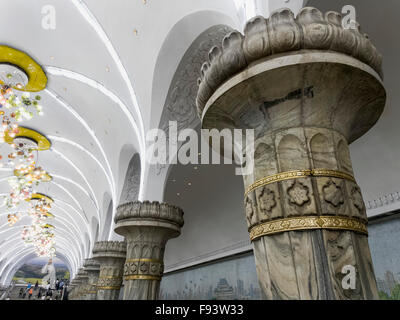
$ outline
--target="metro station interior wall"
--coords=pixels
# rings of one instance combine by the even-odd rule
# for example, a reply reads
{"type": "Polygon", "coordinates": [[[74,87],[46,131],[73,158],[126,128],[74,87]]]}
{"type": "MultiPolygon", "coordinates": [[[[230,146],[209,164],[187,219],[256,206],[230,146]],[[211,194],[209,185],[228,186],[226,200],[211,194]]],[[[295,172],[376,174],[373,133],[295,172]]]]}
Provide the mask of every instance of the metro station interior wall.
{"type": "Polygon", "coordinates": [[[387,218],[379,219],[370,223],[369,228],[369,241],[373,262],[375,274],[377,281],[379,292],[382,298],[385,292],[390,297],[400,300],[400,249],[399,245],[400,233],[400,212],[387,218]]]}
{"type": "Polygon", "coordinates": [[[255,266],[254,257],[252,252],[238,256],[175,273],[168,274],[162,278],[160,292],[160,299],[166,300],[256,300],[261,298],[261,291],[259,286],[255,266]]]}
{"type": "Polygon", "coordinates": [[[235,246],[250,245],[243,205],[243,198],[244,190],[242,177],[235,175],[235,165],[198,165],[196,171],[193,165],[175,165],[171,170],[166,183],[164,201],[181,207],[184,211],[184,225],[180,237],[170,240],[167,244],[165,254],[165,271],[189,263],[197,263],[202,259],[213,256],[235,246]]]}
{"type": "MultiPolygon", "coordinates": [[[[167,300],[193,300],[197,299],[202,300],[229,299],[261,299],[261,294],[256,273],[253,253],[249,252],[241,255],[232,256],[224,259],[166,274],[161,283],[160,299],[167,300]]],[[[376,278],[381,299],[391,299],[400,300],[400,248],[398,244],[400,237],[400,213],[387,218],[381,218],[369,223],[369,241],[376,278]]]]}

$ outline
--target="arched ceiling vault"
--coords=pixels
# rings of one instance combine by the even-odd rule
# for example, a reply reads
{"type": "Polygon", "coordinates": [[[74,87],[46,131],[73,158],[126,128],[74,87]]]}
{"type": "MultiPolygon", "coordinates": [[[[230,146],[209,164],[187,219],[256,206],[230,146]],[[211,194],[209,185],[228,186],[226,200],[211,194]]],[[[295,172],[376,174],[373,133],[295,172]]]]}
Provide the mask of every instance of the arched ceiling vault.
{"type": "MultiPolygon", "coordinates": [[[[243,4],[246,0],[189,0],[153,1],[99,0],[38,0],[34,1],[18,0],[5,0],[7,11],[0,23],[0,44],[10,46],[26,53],[42,66],[48,78],[47,88],[41,92],[44,116],[20,123],[45,135],[52,143],[50,150],[39,152],[38,163],[53,176],[53,181],[41,184],[37,191],[48,195],[55,200],[51,210],[55,217],[57,249],[74,273],[82,264],[83,259],[90,257],[93,244],[102,236],[101,230],[107,230],[105,237],[111,239],[114,234],[111,225],[121,194],[125,178],[121,173],[126,171],[133,155],[138,154],[140,159],[139,200],[152,200],[145,183],[149,178],[148,165],[145,160],[146,150],[145,131],[159,124],[166,96],[176,69],[185,52],[198,35],[213,25],[228,24],[232,27],[241,28],[245,19],[243,4]],[[186,36],[183,42],[177,36],[175,45],[178,49],[172,60],[158,68],[159,55],[170,32],[179,21],[184,21],[193,27],[194,34],[186,36]],[[55,9],[55,29],[44,27],[48,7],[55,9]],[[204,25],[201,19],[190,20],[200,12],[214,12],[213,20],[204,25]],[[168,76],[154,86],[154,80],[164,73],[168,76]],[[108,209],[108,203],[112,203],[112,209],[108,209]]],[[[13,229],[6,230],[7,216],[5,208],[0,207],[0,257],[11,275],[16,266],[32,256],[32,248],[24,247],[13,229]]],[[[6,180],[13,172],[0,168],[0,194],[6,194],[10,191],[6,180]]]]}

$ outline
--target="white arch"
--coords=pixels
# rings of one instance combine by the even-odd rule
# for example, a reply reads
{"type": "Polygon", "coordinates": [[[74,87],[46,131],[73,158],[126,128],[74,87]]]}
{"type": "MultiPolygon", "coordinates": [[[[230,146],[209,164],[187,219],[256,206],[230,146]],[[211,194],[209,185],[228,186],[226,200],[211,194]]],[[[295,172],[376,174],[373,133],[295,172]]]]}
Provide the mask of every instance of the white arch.
{"type": "MultiPolygon", "coordinates": [[[[139,194],[139,200],[143,200],[144,192],[144,181],[146,165],[146,146],[144,124],[143,119],[136,95],[133,88],[132,83],[126,70],[123,65],[123,64],[111,42],[104,31],[102,27],[86,5],[82,0],[72,0],[73,3],[85,19],[92,27],[106,47],[111,56],[116,64],[118,69],[128,88],[133,105],[134,109],[139,120],[139,124],[141,132],[139,139],[143,148],[140,153],[141,159],[141,164],[143,175],[141,178],[141,182],[139,194]]],[[[113,194],[114,204],[113,217],[114,219],[116,208],[116,204],[118,200],[113,194]]],[[[111,232],[110,237],[111,239],[111,232]]]]}
{"type": "MultiPolygon", "coordinates": [[[[62,226],[57,226],[57,234],[54,236],[57,237],[61,234],[63,236],[61,239],[65,238],[64,237],[64,236],[71,239],[69,240],[76,243],[71,247],[76,250],[75,254],[77,254],[82,260],[84,256],[84,255],[82,251],[82,247],[79,243],[70,232],[70,231],[62,226]]],[[[5,257],[15,249],[21,242],[17,242],[15,246],[11,245],[7,251],[0,253],[0,257],[5,257]]],[[[12,230],[24,229],[23,228],[23,226],[13,226],[7,231],[12,230]]],[[[18,238],[18,233],[15,233],[14,236],[18,238]]],[[[28,245],[26,245],[22,242],[26,247],[28,245]]],[[[86,244],[82,244],[83,247],[86,244]]],[[[71,245],[71,242],[68,244],[71,245]]]]}
{"type": "Polygon", "coordinates": [[[122,110],[125,115],[126,115],[138,138],[139,146],[140,150],[144,152],[145,145],[143,145],[143,139],[141,139],[142,134],[140,132],[137,126],[136,122],[128,108],[117,95],[112,92],[104,86],[99,82],[89,78],[82,74],[69,70],[50,66],[46,66],[45,69],[48,73],[57,76],[62,76],[85,84],[99,91],[105,95],[118,105],[122,110]]]}
{"type": "MultiPolygon", "coordinates": [[[[31,255],[34,255],[35,257],[35,253],[32,248],[25,248],[19,252],[18,253],[10,262],[13,262],[14,258],[22,253],[23,255],[21,258],[16,260],[15,263],[11,264],[10,263],[6,264],[9,269],[7,273],[5,275],[3,283],[7,284],[9,279],[11,275],[14,275],[12,273],[16,266],[18,266],[20,262],[23,262],[27,260],[23,260],[31,255]]],[[[77,270],[77,266],[75,261],[70,259],[69,255],[62,252],[60,252],[64,257],[69,265],[69,268],[73,270],[73,269],[77,270]]]]}
{"type": "MultiPolygon", "coordinates": [[[[70,216],[64,209],[57,204],[57,202],[61,203],[67,206],[77,213],[79,217],[81,217],[84,222],[84,224],[86,227],[89,235],[91,236],[91,232],[88,225],[89,224],[88,217],[87,217],[85,212],[80,213],[77,209],[67,202],[63,200],[57,198],[53,198],[53,200],[56,202],[52,203],[52,207],[55,207],[60,209],[66,214],[69,216],[70,216]]],[[[6,225],[0,226],[0,230],[5,226],[8,224],[4,224],[6,225]]],[[[93,238],[91,237],[90,239],[92,243],[93,242],[93,238]]],[[[0,196],[3,196],[7,194],[5,194],[0,194],[0,196]]],[[[0,234],[4,232],[5,231],[0,231],[0,234]]]]}
{"type": "MultiPolygon", "coordinates": [[[[100,83],[81,74],[73,71],[55,67],[49,66],[44,67],[50,74],[58,76],[63,76],[67,78],[72,79],[84,83],[101,92],[109,98],[119,106],[127,117],[133,128],[138,138],[141,161],[141,165],[144,169],[146,165],[145,157],[146,143],[145,145],[144,131],[140,133],[135,120],[130,112],[128,107],[124,104],[120,98],[100,83]]],[[[141,179],[141,184],[139,188],[139,195],[141,195],[141,190],[143,190],[143,179],[141,179]]],[[[115,181],[112,175],[111,169],[109,168],[111,174],[112,184],[115,190],[115,181]]],[[[143,123],[142,126],[142,131],[143,129],[143,123]]],[[[141,118],[141,123],[143,122],[141,118]]],[[[144,178],[144,172],[143,175],[144,178]]]]}
{"type": "MultiPolygon", "coordinates": [[[[103,147],[96,135],[94,131],[90,127],[84,118],[77,113],[74,108],[61,97],[50,89],[45,89],[46,94],[47,93],[63,107],[79,121],[88,132],[98,147],[106,163],[107,167],[110,172],[112,172],[111,167],[103,147]]],[[[112,188],[112,192],[114,192],[115,186],[112,188]]]]}
{"type": "Polygon", "coordinates": [[[90,199],[98,211],[99,209],[96,203],[87,190],[81,185],[75,181],[69,178],[65,177],[64,176],[52,173],[52,177],[55,178],[68,182],[78,188],[83,192],[84,192],[86,196],[90,199]]]}
{"type": "Polygon", "coordinates": [[[81,145],[75,142],[68,139],[50,135],[47,137],[53,141],[69,144],[77,148],[87,154],[92,160],[96,162],[103,172],[107,179],[110,186],[110,188],[114,188],[115,184],[112,172],[107,173],[106,169],[104,167],[100,162],[94,155],[81,145]]]}
{"type": "MultiPolygon", "coordinates": [[[[82,191],[90,200],[96,209],[97,210],[99,210],[95,201],[93,198],[85,188],[80,184],[74,180],[71,179],[54,173],[50,173],[53,178],[59,179],[63,181],[67,182],[73,185],[82,191]]],[[[13,176],[7,176],[9,177],[4,177],[0,179],[0,182],[6,181],[9,178],[13,176]]],[[[12,169],[8,169],[6,170],[3,171],[12,172],[12,169]]],[[[0,208],[4,207],[4,204],[2,204],[1,203],[0,208]]],[[[5,194],[0,194],[0,196],[3,195],[5,194]]]]}
{"type": "MultiPolygon", "coordinates": [[[[83,220],[83,224],[86,228],[88,232],[89,234],[90,232],[90,230],[88,226],[88,221],[83,218],[81,214],[74,208],[72,206],[65,202],[61,200],[57,200],[57,202],[59,202],[63,203],[67,205],[77,212],[79,217],[83,220]]],[[[65,214],[70,216],[68,212],[62,207],[57,204],[58,203],[53,203],[52,206],[59,209],[65,213],[65,214]]],[[[91,237],[91,241],[93,240],[91,237]]]]}
{"type": "MultiPolygon", "coordinates": [[[[14,247],[14,250],[23,247],[23,249],[19,251],[15,254],[13,255],[11,260],[10,260],[4,265],[0,271],[0,274],[3,274],[5,270],[8,266],[12,266],[12,263],[17,264],[13,262],[17,256],[18,257],[22,252],[23,255],[24,251],[29,251],[34,252],[34,250],[32,247],[28,247],[24,244],[22,243],[21,245],[14,247]]],[[[76,255],[72,254],[67,245],[66,246],[65,248],[60,248],[62,252],[63,251],[65,250],[67,251],[71,254],[72,258],[76,258],[74,259],[74,263],[77,267],[79,264],[80,260],[77,259],[76,255]]],[[[10,267],[10,269],[6,274],[5,278],[7,279],[8,275],[8,274],[13,268],[14,267],[10,267]]],[[[65,239],[60,239],[64,244],[68,244],[68,241],[64,240],[65,239]]]]}
{"type": "Polygon", "coordinates": [[[70,191],[69,191],[64,187],[60,184],[56,182],[52,181],[49,183],[52,184],[56,186],[66,193],[74,202],[77,206],[83,213],[84,209],[83,208],[77,199],[72,195],[70,191]]]}
{"type": "MultiPolygon", "coordinates": [[[[64,222],[64,225],[61,221],[60,224],[56,220],[53,224],[57,226],[57,230],[56,237],[60,232],[64,235],[68,235],[72,240],[72,242],[75,242],[79,252],[81,253],[81,258],[83,257],[82,246],[85,253],[85,255],[90,254],[90,250],[91,248],[87,246],[86,239],[83,238],[83,234],[86,232],[79,232],[74,224],[73,228],[76,232],[75,236],[72,232],[72,229],[67,228],[66,222],[70,224],[70,222],[62,216],[58,215],[57,219],[64,222]],[[80,241],[76,240],[80,238],[80,241]]],[[[10,227],[6,224],[2,226],[1,225],[1,229],[5,227],[5,230],[1,231],[0,233],[6,233],[10,231],[21,229],[24,227],[20,225],[17,225],[10,227]]],[[[89,236],[90,242],[93,246],[93,241],[92,237],[91,232],[87,232],[88,236],[89,236]]],[[[20,233],[18,232],[11,236],[11,238],[19,238],[20,233]]],[[[0,257],[7,255],[10,250],[5,253],[7,254],[1,253],[0,257]]],[[[28,216],[24,216],[21,220],[21,222],[24,218],[28,218],[28,216]]],[[[4,247],[5,243],[2,243],[0,247],[4,247]]],[[[12,244],[11,247],[12,249],[12,244]]]]}
{"type": "MultiPolygon", "coordinates": [[[[82,236],[82,233],[77,229],[76,225],[75,225],[63,217],[59,215],[57,215],[57,219],[64,221],[64,223],[69,224],[75,232],[75,235],[82,240],[82,244],[84,244],[84,240],[82,236]]],[[[16,233],[10,237],[3,243],[0,244],[0,249],[4,246],[11,242],[15,240],[14,238],[19,239],[20,235],[16,233]]],[[[8,214],[9,213],[2,213],[4,214],[0,214],[0,216],[8,214]]],[[[14,213],[18,213],[16,212],[10,212],[11,214],[14,213]]],[[[6,232],[10,229],[8,228],[5,232],[6,232]]],[[[91,248],[87,248],[85,249],[89,249],[91,248]]]]}
{"type": "MultiPolygon", "coordinates": [[[[50,150],[58,155],[75,169],[85,182],[89,188],[91,193],[93,195],[97,205],[98,207],[98,202],[95,193],[88,180],[81,170],[75,165],[73,161],[72,161],[61,152],[52,147],[50,150]]],[[[100,215],[98,211],[97,210],[98,217],[100,220],[100,215]]]]}
{"type": "Polygon", "coordinates": [[[104,31],[102,27],[86,5],[82,0],[72,0],[73,3],[85,19],[92,27],[106,47],[111,56],[116,64],[120,73],[126,84],[128,88],[133,105],[136,114],[139,119],[139,123],[141,131],[139,137],[142,141],[143,146],[145,146],[145,135],[142,115],[139,106],[136,95],[133,88],[131,81],[127,72],[123,65],[123,64],[111,42],[104,31]]]}
{"type": "MultiPolygon", "coordinates": [[[[80,204],[77,200],[66,188],[59,184],[54,181],[50,181],[49,184],[52,184],[56,186],[66,193],[66,194],[72,198],[72,199],[82,212],[84,212],[84,210],[80,204]]],[[[2,182],[9,179],[10,178],[14,177],[12,176],[8,176],[10,177],[5,177],[0,179],[0,182],[2,182]]],[[[12,212],[8,212],[6,213],[10,213],[12,212]]],[[[1,213],[0,216],[2,215],[1,213]]],[[[19,212],[18,210],[17,212],[19,212]]],[[[14,213],[16,213],[15,211],[14,213]]]]}

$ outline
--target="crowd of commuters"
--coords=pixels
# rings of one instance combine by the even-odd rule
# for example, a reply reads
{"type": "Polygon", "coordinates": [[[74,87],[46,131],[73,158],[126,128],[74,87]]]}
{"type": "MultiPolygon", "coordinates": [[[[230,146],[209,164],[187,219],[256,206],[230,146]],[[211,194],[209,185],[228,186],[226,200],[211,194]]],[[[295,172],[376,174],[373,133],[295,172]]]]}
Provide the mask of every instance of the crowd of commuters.
{"type": "Polygon", "coordinates": [[[27,299],[32,300],[30,299],[43,300],[68,300],[68,293],[67,288],[68,284],[68,280],[64,279],[58,280],[57,278],[54,289],[51,288],[50,283],[39,285],[38,280],[34,286],[29,282],[26,288],[21,288],[19,292],[19,297],[23,299],[27,299]]]}

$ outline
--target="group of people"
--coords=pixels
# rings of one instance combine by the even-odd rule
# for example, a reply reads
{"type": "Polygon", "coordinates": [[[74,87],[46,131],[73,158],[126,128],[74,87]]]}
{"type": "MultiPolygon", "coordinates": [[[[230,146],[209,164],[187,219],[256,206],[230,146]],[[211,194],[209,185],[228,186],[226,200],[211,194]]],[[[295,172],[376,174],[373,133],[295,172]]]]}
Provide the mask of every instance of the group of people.
{"type": "Polygon", "coordinates": [[[41,300],[67,300],[68,298],[67,284],[67,280],[63,279],[57,279],[55,283],[55,289],[52,289],[49,282],[44,286],[39,286],[38,280],[34,286],[29,282],[26,288],[21,288],[19,292],[19,297],[26,300],[26,296],[30,300],[35,297],[36,294],[36,299],[41,300]]]}

